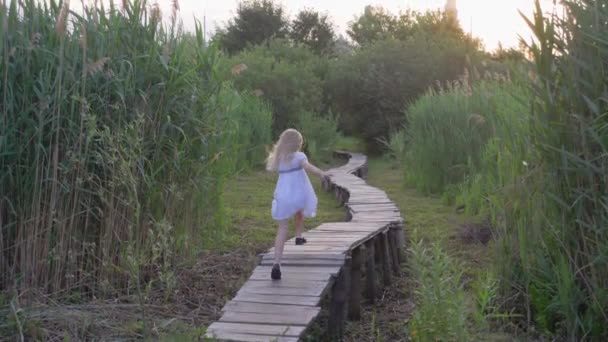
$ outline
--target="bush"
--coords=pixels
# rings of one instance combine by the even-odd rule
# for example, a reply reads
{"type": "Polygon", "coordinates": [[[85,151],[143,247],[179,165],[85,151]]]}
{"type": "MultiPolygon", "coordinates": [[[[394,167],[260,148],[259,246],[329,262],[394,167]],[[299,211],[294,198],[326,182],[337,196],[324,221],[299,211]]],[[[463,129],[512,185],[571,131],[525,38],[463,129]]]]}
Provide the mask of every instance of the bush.
{"type": "Polygon", "coordinates": [[[322,80],[319,76],[318,70],[322,67],[319,57],[315,56],[308,48],[300,45],[293,45],[289,42],[284,40],[274,40],[265,45],[255,47],[225,61],[223,69],[223,74],[228,75],[234,66],[244,65],[246,69],[241,72],[234,72],[232,78],[237,89],[258,93],[265,100],[270,104],[273,112],[273,130],[276,135],[286,128],[295,127],[299,124],[298,114],[304,112],[321,113],[323,108],[322,80]]]}
{"type": "Polygon", "coordinates": [[[442,39],[424,34],[418,34],[405,41],[391,39],[379,41],[361,48],[356,54],[339,59],[333,63],[328,79],[326,88],[329,95],[333,111],[340,114],[340,127],[347,134],[361,136],[372,150],[377,150],[382,147],[379,139],[388,137],[390,132],[400,129],[404,123],[403,109],[408,102],[412,101],[422,94],[435,82],[455,79],[463,72],[466,62],[466,46],[450,38],[442,39]]]}
{"type": "Polygon", "coordinates": [[[300,122],[298,126],[304,137],[306,150],[310,156],[315,156],[312,158],[321,158],[326,162],[330,160],[334,147],[340,136],[338,130],[337,118],[336,118],[330,114],[323,116],[309,112],[302,112],[299,116],[300,122]]]}
{"type": "Polygon", "coordinates": [[[409,335],[413,341],[468,341],[467,316],[467,308],[465,300],[465,293],[462,283],[462,266],[453,261],[437,244],[427,249],[421,241],[413,244],[411,250],[411,272],[416,284],[415,294],[417,302],[417,308],[408,326],[409,335]]]}
{"type": "MultiPolygon", "coordinates": [[[[464,182],[481,169],[483,159],[489,157],[486,153],[486,146],[490,140],[496,139],[498,144],[504,144],[506,139],[512,138],[510,133],[525,126],[528,114],[526,103],[521,101],[525,96],[523,87],[512,82],[483,81],[471,86],[467,78],[460,80],[438,90],[431,90],[407,109],[408,125],[405,137],[394,136],[394,139],[406,139],[408,143],[404,165],[408,165],[407,180],[421,191],[439,193],[445,191],[447,187],[464,182]]],[[[491,161],[487,167],[492,167],[491,161]]]]}

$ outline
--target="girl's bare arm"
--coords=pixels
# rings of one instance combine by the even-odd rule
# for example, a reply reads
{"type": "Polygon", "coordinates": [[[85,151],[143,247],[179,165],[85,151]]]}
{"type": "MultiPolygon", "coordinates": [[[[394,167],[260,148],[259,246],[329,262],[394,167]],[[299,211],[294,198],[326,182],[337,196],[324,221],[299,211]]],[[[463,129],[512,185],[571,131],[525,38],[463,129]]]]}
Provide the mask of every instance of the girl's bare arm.
{"type": "Polygon", "coordinates": [[[321,178],[327,177],[331,175],[330,174],[318,168],[312,164],[305,160],[302,162],[302,166],[306,171],[314,174],[321,178]]]}

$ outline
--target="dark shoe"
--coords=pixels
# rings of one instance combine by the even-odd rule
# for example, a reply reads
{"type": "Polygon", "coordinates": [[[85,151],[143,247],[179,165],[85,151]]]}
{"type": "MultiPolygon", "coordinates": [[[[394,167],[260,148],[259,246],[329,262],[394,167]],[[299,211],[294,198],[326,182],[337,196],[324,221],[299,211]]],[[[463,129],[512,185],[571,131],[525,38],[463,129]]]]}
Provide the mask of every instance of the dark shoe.
{"type": "Polygon", "coordinates": [[[274,264],[271,273],[271,278],[274,280],[280,280],[281,278],[281,272],[280,267],[278,264],[274,264]]]}
{"type": "Polygon", "coordinates": [[[307,241],[305,238],[296,237],[295,241],[295,245],[303,245],[308,242],[307,241]]]}

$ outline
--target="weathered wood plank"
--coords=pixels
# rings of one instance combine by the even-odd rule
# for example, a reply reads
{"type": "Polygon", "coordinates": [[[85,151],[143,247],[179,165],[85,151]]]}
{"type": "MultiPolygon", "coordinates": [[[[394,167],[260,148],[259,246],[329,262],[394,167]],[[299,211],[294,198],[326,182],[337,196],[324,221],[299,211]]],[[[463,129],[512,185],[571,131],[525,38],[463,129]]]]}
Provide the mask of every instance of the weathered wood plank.
{"type": "Polygon", "coordinates": [[[229,301],[222,309],[223,312],[259,313],[284,314],[291,314],[295,312],[302,313],[318,314],[321,309],[317,307],[286,305],[277,304],[257,303],[234,301],[229,301]]]}
{"type": "Polygon", "coordinates": [[[316,306],[319,304],[321,297],[305,296],[291,296],[269,295],[246,293],[237,293],[233,300],[260,303],[278,304],[295,305],[299,305],[316,306]]]}
{"type": "Polygon", "coordinates": [[[259,281],[252,281],[247,283],[242,287],[241,287],[237,293],[242,295],[251,294],[286,296],[308,296],[317,297],[321,296],[329,285],[329,282],[325,282],[322,286],[307,286],[303,284],[299,287],[275,286],[259,286],[255,284],[259,281]]]}
{"type": "MultiPolygon", "coordinates": [[[[296,266],[339,266],[343,265],[343,261],[341,260],[313,259],[301,260],[295,259],[287,259],[281,261],[281,265],[296,266]]],[[[274,264],[274,260],[270,259],[263,259],[260,264],[264,266],[270,266],[274,264]]]]}
{"type": "MultiPolygon", "coordinates": [[[[317,248],[313,247],[309,247],[308,249],[294,250],[285,250],[282,256],[282,260],[298,259],[305,260],[309,259],[338,260],[345,260],[345,253],[349,249],[345,247],[321,247],[317,248]],[[331,251],[336,251],[333,253],[328,253],[331,251]]],[[[261,255],[263,259],[274,259],[275,252],[273,251],[261,255]]]]}
{"type": "Polygon", "coordinates": [[[288,337],[260,335],[253,334],[235,333],[227,331],[217,331],[212,335],[208,333],[208,338],[212,338],[224,341],[230,341],[253,342],[297,342],[299,339],[296,337],[288,337]]]}
{"type": "Polygon", "coordinates": [[[215,322],[207,328],[207,333],[219,332],[223,332],[258,335],[277,336],[298,337],[304,332],[305,328],[304,326],[295,326],[264,324],[245,324],[233,323],[215,322]]]}
{"type": "Polygon", "coordinates": [[[262,287],[274,289],[277,288],[303,288],[301,287],[315,288],[319,287],[322,288],[327,286],[328,281],[311,281],[303,279],[293,279],[286,278],[279,280],[274,280],[268,279],[264,281],[257,281],[253,282],[247,281],[242,287],[262,287]]]}
{"type": "MultiPolygon", "coordinates": [[[[338,274],[340,270],[340,266],[320,266],[316,267],[296,266],[287,266],[283,265],[280,270],[284,273],[297,273],[304,274],[302,273],[308,274],[317,273],[324,274],[328,273],[334,275],[338,274]]],[[[272,268],[268,266],[257,266],[254,270],[254,272],[257,272],[270,274],[272,268]]]]}
{"type": "Polygon", "coordinates": [[[224,322],[236,323],[261,324],[294,325],[307,326],[317,315],[317,313],[309,312],[301,312],[295,311],[291,314],[288,315],[284,314],[260,313],[250,313],[232,312],[228,311],[222,315],[219,321],[224,322]]]}

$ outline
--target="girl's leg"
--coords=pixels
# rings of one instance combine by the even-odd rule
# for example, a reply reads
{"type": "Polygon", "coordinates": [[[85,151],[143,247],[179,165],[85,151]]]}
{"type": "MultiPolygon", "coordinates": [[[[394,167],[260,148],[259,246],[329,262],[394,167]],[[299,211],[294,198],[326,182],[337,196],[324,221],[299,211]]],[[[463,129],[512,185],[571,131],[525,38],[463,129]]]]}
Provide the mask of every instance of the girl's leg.
{"type": "Polygon", "coordinates": [[[295,233],[296,237],[301,238],[304,228],[304,216],[302,212],[300,210],[295,216],[295,233]]]}
{"type": "Polygon", "coordinates": [[[285,241],[287,240],[288,234],[288,220],[282,220],[284,221],[279,221],[278,226],[277,234],[275,240],[275,248],[274,252],[275,256],[274,259],[274,263],[280,265],[281,260],[284,248],[285,241]]]}

